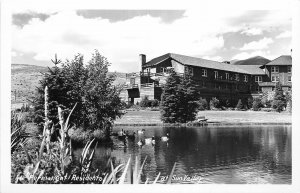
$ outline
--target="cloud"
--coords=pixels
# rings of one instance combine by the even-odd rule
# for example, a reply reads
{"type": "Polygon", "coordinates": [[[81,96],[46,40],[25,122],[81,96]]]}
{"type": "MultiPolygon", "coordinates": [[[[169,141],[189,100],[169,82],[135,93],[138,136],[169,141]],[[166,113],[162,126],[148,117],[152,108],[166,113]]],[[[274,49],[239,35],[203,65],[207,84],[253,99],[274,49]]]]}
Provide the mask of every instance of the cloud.
{"type": "MultiPolygon", "coordinates": [[[[215,49],[224,47],[224,40],[222,36],[218,34],[221,27],[227,30],[231,29],[219,21],[219,25],[208,25],[205,30],[194,25],[196,18],[188,13],[182,18],[176,20],[171,24],[163,23],[160,18],[147,15],[135,17],[121,22],[110,23],[108,19],[96,18],[86,18],[76,14],[76,11],[63,11],[50,16],[47,20],[43,21],[37,18],[32,19],[22,28],[13,25],[13,37],[12,41],[13,49],[25,53],[35,53],[34,59],[41,61],[49,61],[56,52],[61,59],[72,59],[76,53],[83,53],[87,62],[96,48],[112,63],[110,69],[120,71],[135,71],[138,67],[138,54],[142,53],[146,54],[148,59],[170,52],[190,55],[205,54],[215,49]],[[126,61],[135,61],[137,62],[123,62],[126,61]]],[[[210,24],[204,16],[202,19],[205,23],[210,24]]]]}
{"type": "Polygon", "coordinates": [[[205,56],[202,58],[209,60],[211,60],[221,62],[223,61],[223,58],[220,56],[205,56]]]}
{"type": "Polygon", "coordinates": [[[286,31],[281,33],[277,36],[276,37],[277,39],[284,38],[288,38],[292,37],[292,35],[291,31],[286,31]]]}
{"type": "Polygon", "coordinates": [[[183,17],[185,10],[112,10],[106,9],[108,10],[77,10],[76,12],[77,14],[86,18],[100,18],[107,19],[111,22],[125,21],[126,20],[131,19],[138,16],[146,16],[148,15],[152,17],[156,17],[160,18],[162,22],[168,23],[172,23],[174,21],[183,17]]]}
{"type": "Polygon", "coordinates": [[[259,50],[268,48],[268,45],[274,42],[273,41],[271,38],[264,38],[262,39],[261,39],[257,41],[255,41],[245,44],[244,45],[240,50],[259,50]]]}
{"type": "Polygon", "coordinates": [[[41,21],[45,21],[46,19],[50,17],[50,14],[38,13],[34,12],[31,12],[27,13],[21,13],[13,14],[12,16],[12,20],[13,24],[17,26],[22,27],[27,24],[30,23],[28,22],[34,18],[37,18],[41,20],[41,21]]]}
{"type": "Polygon", "coordinates": [[[250,28],[243,30],[241,33],[241,34],[245,34],[249,36],[257,35],[261,35],[263,33],[262,29],[256,28],[250,28]]]}
{"type": "MultiPolygon", "coordinates": [[[[247,13],[246,17],[255,17],[256,11],[234,10],[227,11],[226,9],[218,10],[218,14],[212,13],[210,9],[202,9],[186,10],[183,14],[169,22],[163,22],[161,17],[152,16],[149,14],[144,14],[113,22],[108,19],[94,16],[89,17],[81,15],[75,10],[54,11],[52,10],[44,13],[50,15],[47,19],[43,20],[39,18],[31,18],[26,25],[21,28],[12,24],[12,47],[18,53],[30,54],[38,62],[50,61],[56,52],[59,58],[63,60],[67,58],[72,59],[76,53],[82,53],[85,57],[85,61],[89,60],[94,49],[98,49],[112,64],[110,70],[123,71],[127,72],[134,71],[138,71],[139,66],[138,55],[142,53],[147,55],[147,60],[170,52],[193,56],[206,55],[212,58],[214,54],[219,55],[217,51],[224,49],[224,39],[223,35],[229,32],[234,32],[239,33],[243,30],[245,34],[258,34],[260,29],[262,31],[268,30],[270,26],[277,28],[282,24],[286,24],[288,16],[284,15],[281,19],[276,12],[278,11],[262,13],[260,19],[255,22],[251,18],[251,28],[237,21],[231,22],[236,18],[240,18],[247,13]],[[262,23],[261,18],[267,18],[268,21],[262,23]],[[272,15],[276,18],[276,22],[271,21],[272,15]]],[[[244,50],[264,49],[270,42],[271,38],[266,38],[261,42],[252,42],[243,46],[244,50]]],[[[214,60],[222,59],[214,57],[214,60]]]]}

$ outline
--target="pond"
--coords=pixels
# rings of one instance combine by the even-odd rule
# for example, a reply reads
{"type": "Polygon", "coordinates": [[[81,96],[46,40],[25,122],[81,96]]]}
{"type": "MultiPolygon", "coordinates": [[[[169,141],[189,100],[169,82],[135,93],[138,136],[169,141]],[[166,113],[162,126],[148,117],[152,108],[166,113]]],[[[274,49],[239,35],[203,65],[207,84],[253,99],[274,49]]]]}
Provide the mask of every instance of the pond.
{"type": "MultiPolygon", "coordinates": [[[[126,163],[129,157],[135,158],[137,155],[140,165],[147,155],[146,163],[143,170],[142,181],[153,181],[160,171],[161,176],[158,183],[165,183],[164,177],[169,175],[175,162],[176,166],[172,179],[172,183],[204,183],[227,184],[240,184],[251,183],[260,184],[264,183],[279,184],[291,184],[292,180],[291,134],[292,130],[291,126],[273,126],[210,126],[193,128],[163,127],[116,127],[113,131],[127,130],[131,132],[143,129],[145,129],[144,134],[137,134],[135,140],[128,140],[126,148],[116,137],[114,148],[102,147],[97,148],[93,164],[96,167],[100,168],[105,166],[109,157],[111,157],[119,163],[126,163]],[[157,138],[155,144],[144,145],[140,148],[136,143],[141,139],[153,137],[157,138]],[[161,136],[165,136],[168,132],[170,135],[168,142],[159,140],[161,136]]],[[[79,157],[82,149],[76,149],[74,153],[75,157],[79,157]]]]}

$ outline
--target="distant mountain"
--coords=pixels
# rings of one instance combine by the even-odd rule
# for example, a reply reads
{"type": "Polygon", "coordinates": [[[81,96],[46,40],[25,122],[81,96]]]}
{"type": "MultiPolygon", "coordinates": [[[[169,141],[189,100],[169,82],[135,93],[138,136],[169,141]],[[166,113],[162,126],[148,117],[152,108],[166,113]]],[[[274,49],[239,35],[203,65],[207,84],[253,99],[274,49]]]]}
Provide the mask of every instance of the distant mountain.
{"type": "MultiPolygon", "coordinates": [[[[13,104],[16,103],[20,103],[27,102],[27,98],[28,99],[34,96],[36,87],[39,85],[39,81],[43,78],[43,73],[47,73],[48,69],[47,67],[33,65],[25,64],[12,64],[11,67],[11,101],[13,104]]],[[[116,72],[109,72],[109,74],[117,73],[116,74],[116,79],[114,82],[115,85],[125,83],[126,79],[126,73],[116,72]]]]}
{"type": "Polygon", "coordinates": [[[263,65],[271,61],[271,60],[265,58],[260,56],[255,56],[257,57],[253,57],[243,60],[232,60],[230,63],[234,65],[263,65]]]}

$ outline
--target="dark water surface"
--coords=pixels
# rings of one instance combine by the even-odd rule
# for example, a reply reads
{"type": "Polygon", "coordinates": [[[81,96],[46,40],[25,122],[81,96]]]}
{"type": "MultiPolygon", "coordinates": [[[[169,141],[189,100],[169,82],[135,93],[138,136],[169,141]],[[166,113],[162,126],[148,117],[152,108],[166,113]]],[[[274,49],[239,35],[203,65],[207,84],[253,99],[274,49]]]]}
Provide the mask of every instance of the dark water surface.
{"type": "MultiPolygon", "coordinates": [[[[172,183],[224,183],[235,184],[252,183],[291,184],[292,180],[291,132],[291,126],[227,126],[223,127],[207,126],[209,127],[185,128],[140,127],[116,127],[113,131],[118,131],[122,129],[133,131],[144,129],[146,130],[144,134],[138,135],[134,141],[128,140],[127,147],[123,147],[123,143],[115,138],[116,144],[114,148],[98,147],[96,153],[93,165],[99,168],[103,168],[110,156],[118,163],[126,163],[130,155],[134,158],[137,155],[140,165],[147,155],[147,159],[143,170],[142,181],[148,180],[152,182],[160,171],[161,177],[159,183],[163,183],[165,179],[163,177],[169,175],[175,162],[177,163],[173,178],[172,183]],[[168,131],[171,137],[167,143],[157,139],[155,145],[145,145],[140,148],[137,144],[139,139],[148,138],[154,136],[158,139],[162,136],[165,136],[168,131]]],[[[82,149],[75,150],[75,156],[79,157],[82,149]]]]}

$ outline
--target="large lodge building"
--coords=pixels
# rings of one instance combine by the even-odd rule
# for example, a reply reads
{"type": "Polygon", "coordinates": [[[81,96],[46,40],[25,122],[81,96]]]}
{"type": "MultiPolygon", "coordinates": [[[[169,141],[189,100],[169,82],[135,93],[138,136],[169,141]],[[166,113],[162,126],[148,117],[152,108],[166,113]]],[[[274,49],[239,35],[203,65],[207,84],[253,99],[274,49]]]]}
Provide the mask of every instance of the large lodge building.
{"type": "Polygon", "coordinates": [[[162,90],[171,69],[182,75],[188,71],[191,73],[193,79],[198,83],[201,96],[209,101],[212,97],[233,101],[240,99],[252,98],[260,96],[263,93],[272,93],[277,82],[280,82],[284,91],[290,90],[292,86],[291,78],[292,74],[292,57],[288,55],[283,55],[264,65],[235,65],[228,62],[219,62],[193,57],[170,53],[168,53],[146,62],[146,55],[140,54],[140,59],[141,71],[138,73],[132,73],[126,74],[126,84],[120,96],[123,100],[129,103],[135,103],[141,101],[143,97],[148,96],[149,99],[161,99],[162,90]]]}

